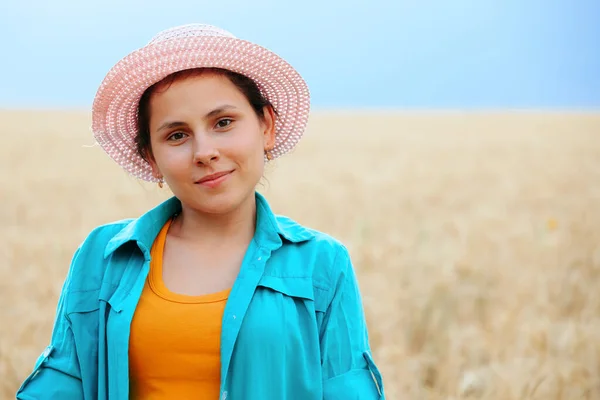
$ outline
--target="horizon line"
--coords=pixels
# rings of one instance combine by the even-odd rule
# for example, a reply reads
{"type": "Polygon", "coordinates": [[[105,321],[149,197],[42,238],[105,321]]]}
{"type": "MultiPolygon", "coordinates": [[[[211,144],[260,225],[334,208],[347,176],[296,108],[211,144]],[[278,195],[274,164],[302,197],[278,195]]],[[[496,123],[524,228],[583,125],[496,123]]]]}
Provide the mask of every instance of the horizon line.
{"type": "MultiPolygon", "coordinates": [[[[477,107],[473,106],[467,107],[411,107],[405,106],[389,107],[365,106],[343,107],[321,107],[315,106],[311,107],[310,113],[322,114],[355,113],[423,113],[508,113],[600,113],[600,105],[597,106],[579,107],[572,106],[552,107],[493,107],[481,106],[477,107]]],[[[53,107],[12,107],[0,106],[0,112],[68,112],[87,113],[91,114],[91,107],[65,107],[61,106],[53,107]]]]}

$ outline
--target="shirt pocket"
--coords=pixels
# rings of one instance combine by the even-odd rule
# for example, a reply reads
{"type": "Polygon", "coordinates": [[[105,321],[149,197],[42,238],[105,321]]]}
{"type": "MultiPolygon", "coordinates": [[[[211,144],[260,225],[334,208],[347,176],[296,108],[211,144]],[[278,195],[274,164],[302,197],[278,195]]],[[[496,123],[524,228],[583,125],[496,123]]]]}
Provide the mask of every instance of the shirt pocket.
{"type": "Polygon", "coordinates": [[[318,339],[314,302],[314,294],[311,278],[298,278],[280,277],[264,275],[258,284],[243,321],[239,337],[240,341],[247,344],[258,343],[267,351],[275,352],[290,349],[301,350],[307,345],[307,341],[318,339]]]}
{"type": "Polygon", "coordinates": [[[310,278],[285,278],[266,275],[261,278],[258,284],[258,287],[278,292],[290,297],[313,301],[314,299],[314,293],[311,280],[310,278]]]}
{"type": "Polygon", "coordinates": [[[321,383],[319,341],[315,312],[314,292],[311,278],[279,277],[265,275],[259,282],[244,317],[236,343],[236,353],[232,360],[233,368],[238,371],[256,371],[252,374],[241,373],[235,377],[237,384],[250,392],[260,393],[265,387],[269,388],[270,398],[286,398],[313,399],[315,394],[320,392],[321,383]]]}
{"type": "Polygon", "coordinates": [[[100,307],[100,300],[99,296],[100,290],[98,289],[93,289],[89,290],[76,291],[72,292],[71,297],[68,302],[66,306],[66,313],[69,317],[74,314],[83,314],[92,313],[98,311],[100,307]]]}
{"type": "MultiPolygon", "coordinates": [[[[99,290],[91,290],[87,291],[78,291],[73,294],[72,298],[67,305],[67,316],[71,323],[71,327],[78,355],[85,355],[85,357],[80,357],[80,362],[85,364],[88,360],[90,364],[97,362],[99,329],[100,307],[99,290]]],[[[86,370],[88,366],[82,366],[82,370],[86,370]]]]}

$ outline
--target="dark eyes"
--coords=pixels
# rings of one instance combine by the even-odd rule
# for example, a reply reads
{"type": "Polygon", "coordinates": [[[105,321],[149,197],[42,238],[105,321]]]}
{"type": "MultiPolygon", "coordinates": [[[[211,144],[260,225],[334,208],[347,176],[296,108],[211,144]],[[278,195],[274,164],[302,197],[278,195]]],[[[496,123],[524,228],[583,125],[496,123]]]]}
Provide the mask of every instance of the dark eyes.
{"type": "MultiPolygon", "coordinates": [[[[187,136],[189,135],[184,132],[180,131],[178,131],[173,133],[166,139],[169,141],[178,141],[182,140],[187,136]]],[[[218,129],[222,129],[227,127],[232,124],[233,120],[230,118],[222,118],[216,123],[215,127],[218,129]]]]}
{"type": "Polygon", "coordinates": [[[168,140],[172,141],[173,140],[182,140],[185,136],[186,134],[182,132],[176,132],[174,133],[168,137],[168,140]]]}
{"type": "Polygon", "coordinates": [[[219,120],[216,125],[219,128],[224,128],[231,124],[233,122],[232,119],[226,118],[222,118],[224,119],[219,120]]]}

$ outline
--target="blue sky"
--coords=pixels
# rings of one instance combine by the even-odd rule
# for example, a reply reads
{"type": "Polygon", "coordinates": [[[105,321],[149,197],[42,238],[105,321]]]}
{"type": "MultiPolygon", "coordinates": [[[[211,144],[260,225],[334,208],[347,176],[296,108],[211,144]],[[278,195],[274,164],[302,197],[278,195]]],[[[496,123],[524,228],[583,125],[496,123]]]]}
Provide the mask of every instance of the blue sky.
{"type": "Polygon", "coordinates": [[[154,0],[2,0],[0,4],[0,44],[4,54],[0,63],[0,108],[43,107],[66,107],[87,108],[91,105],[96,88],[112,65],[130,51],[143,45],[158,31],[176,25],[194,22],[216,24],[237,36],[257,42],[284,56],[307,80],[311,90],[313,107],[322,109],[343,108],[505,108],[600,109],[600,0],[452,0],[369,0],[361,1],[343,0],[271,0],[172,0],[159,2],[154,0]]]}

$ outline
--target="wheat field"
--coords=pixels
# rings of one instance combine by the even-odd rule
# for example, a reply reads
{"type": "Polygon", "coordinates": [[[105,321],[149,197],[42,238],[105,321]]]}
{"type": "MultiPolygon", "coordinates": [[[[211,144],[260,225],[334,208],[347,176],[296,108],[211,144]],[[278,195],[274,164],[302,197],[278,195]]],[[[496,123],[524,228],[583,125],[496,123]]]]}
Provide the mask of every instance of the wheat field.
{"type": "MultiPolygon", "coordinates": [[[[359,277],[375,359],[382,371],[387,399],[600,399],[600,114],[523,112],[389,112],[321,112],[312,115],[306,135],[295,152],[269,165],[259,190],[267,196],[276,211],[337,237],[348,245],[359,277]]],[[[89,114],[82,112],[2,111],[0,115],[2,142],[0,149],[0,252],[2,259],[0,266],[0,397],[10,399],[49,340],[57,298],[73,251],[94,225],[138,215],[170,195],[166,190],[130,179],[92,143],[89,114]]]]}

